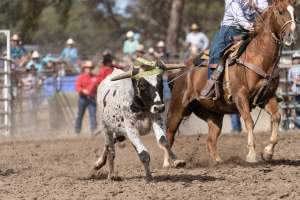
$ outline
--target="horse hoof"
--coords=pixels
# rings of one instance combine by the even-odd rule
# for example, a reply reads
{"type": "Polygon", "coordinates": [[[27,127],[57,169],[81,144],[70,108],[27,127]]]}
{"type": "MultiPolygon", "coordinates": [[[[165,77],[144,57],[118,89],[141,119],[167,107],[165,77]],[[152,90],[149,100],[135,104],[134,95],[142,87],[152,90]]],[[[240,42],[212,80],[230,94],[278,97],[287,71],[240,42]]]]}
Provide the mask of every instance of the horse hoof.
{"type": "Polygon", "coordinates": [[[251,163],[257,163],[256,155],[254,154],[248,154],[246,158],[246,162],[251,163]]]}
{"type": "Polygon", "coordinates": [[[267,162],[270,162],[272,160],[273,154],[268,152],[263,152],[261,155],[262,159],[267,162]]]}
{"type": "Polygon", "coordinates": [[[186,166],[186,162],[183,160],[175,160],[174,163],[174,167],[177,168],[182,168],[186,166]]]}

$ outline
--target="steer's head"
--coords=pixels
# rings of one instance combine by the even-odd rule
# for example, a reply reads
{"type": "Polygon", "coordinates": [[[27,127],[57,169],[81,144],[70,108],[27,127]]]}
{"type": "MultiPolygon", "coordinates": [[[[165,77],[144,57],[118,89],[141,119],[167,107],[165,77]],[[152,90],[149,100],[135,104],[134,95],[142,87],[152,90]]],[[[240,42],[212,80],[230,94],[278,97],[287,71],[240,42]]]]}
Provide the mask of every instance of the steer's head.
{"type": "Polygon", "coordinates": [[[134,92],[134,98],[130,109],[134,112],[138,112],[143,111],[150,112],[153,114],[162,113],[165,109],[165,105],[163,99],[163,82],[162,73],[167,70],[174,69],[176,67],[168,67],[164,64],[160,62],[156,62],[144,60],[145,59],[138,58],[134,68],[128,72],[125,72],[122,74],[111,79],[113,81],[122,79],[127,78],[131,78],[134,92]]]}

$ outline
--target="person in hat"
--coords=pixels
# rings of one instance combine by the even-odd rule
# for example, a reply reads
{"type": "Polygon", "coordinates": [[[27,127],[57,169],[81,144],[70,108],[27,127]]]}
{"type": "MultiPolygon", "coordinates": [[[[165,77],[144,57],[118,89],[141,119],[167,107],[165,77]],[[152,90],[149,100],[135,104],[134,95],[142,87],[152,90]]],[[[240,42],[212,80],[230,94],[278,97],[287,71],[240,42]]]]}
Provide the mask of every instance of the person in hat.
{"type": "Polygon", "coordinates": [[[66,46],[62,51],[60,55],[60,59],[68,63],[72,66],[76,68],[77,69],[78,52],[77,48],[75,47],[75,43],[73,39],[71,38],[69,38],[66,42],[66,46]]]}
{"type": "Polygon", "coordinates": [[[79,95],[78,106],[78,112],[75,124],[75,132],[76,134],[80,134],[82,126],[82,120],[85,112],[88,107],[89,112],[90,122],[91,135],[92,134],[96,131],[97,126],[96,117],[96,96],[98,81],[98,77],[93,74],[92,71],[94,67],[94,66],[91,60],[87,60],[82,63],[82,70],[81,74],[77,77],[76,84],[76,91],[77,91],[79,95]]]}
{"type": "Polygon", "coordinates": [[[102,63],[99,68],[99,71],[97,77],[97,85],[99,85],[106,77],[112,73],[114,68],[119,68],[118,66],[113,63],[113,56],[111,52],[109,51],[105,51],[103,54],[103,58],[102,63]]]}
{"type": "Polygon", "coordinates": [[[136,49],[135,56],[136,58],[141,57],[143,57],[145,55],[144,46],[145,45],[139,44],[138,44],[136,49]]]}
{"type": "Polygon", "coordinates": [[[40,57],[40,55],[38,51],[33,51],[31,55],[31,60],[26,64],[26,68],[29,69],[33,68],[32,67],[36,69],[39,73],[40,72],[43,70],[45,62],[44,64],[43,60],[40,57]]]}
{"type": "Polygon", "coordinates": [[[188,47],[193,46],[197,47],[200,52],[208,48],[209,44],[209,40],[207,36],[202,32],[200,32],[200,30],[197,24],[195,23],[193,23],[190,28],[190,32],[187,34],[186,39],[185,41],[188,47]]]}
{"type": "Polygon", "coordinates": [[[28,110],[28,118],[27,118],[37,131],[37,109],[39,102],[39,89],[42,84],[42,82],[38,77],[36,72],[36,68],[32,65],[30,68],[26,68],[26,72],[21,79],[22,96],[24,99],[26,103],[28,110]]]}
{"type": "Polygon", "coordinates": [[[156,45],[157,49],[155,53],[154,53],[156,58],[162,60],[162,61],[166,61],[170,58],[170,54],[167,50],[165,44],[165,42],[163,41],[159,41],[156,45]]]}
{"type": "MultiPolygon", "coordinates": [[[[295,93],[294,100],[298,105],[300,102],[300,51],[296,51],[292,56],[292,62],[293,66],[290,69],[288,73],[288,81],[292,83],[291,90],[295,93]]],[[[299,118],[296,119],[296,123],[294,124],[298,127],[296,128],[300,128],[300,111],[299,107],[295,109],[296,115],[296,117],[299,117],[299,118]]]]}
{"type": "Polygon", "coordinates": [[[134,36],[134,32],[132,31],[128,31],[126,35],[126,39],[127,38],[124,42],[123,47],[123,53],[129,55],[133,55],[135,52],[138,45],[138,41],[136,40],[134,36]]]}
{"type": "Polygon", "coordinates": [[[21,59],[21,58],[27,54],[27,50],[21,45],[21,42],[19,36],[16,34],[14,34],[11,38],[11,58],[15,60],[21,59]]]}

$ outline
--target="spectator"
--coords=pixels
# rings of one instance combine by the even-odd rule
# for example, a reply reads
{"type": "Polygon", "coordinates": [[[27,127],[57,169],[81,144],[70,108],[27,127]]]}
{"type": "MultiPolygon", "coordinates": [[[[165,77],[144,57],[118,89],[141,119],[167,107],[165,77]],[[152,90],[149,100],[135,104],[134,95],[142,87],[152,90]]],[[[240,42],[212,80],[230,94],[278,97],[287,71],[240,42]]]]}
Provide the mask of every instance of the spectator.
{"type": "Polygon", "coordinates": [[[157,51],[154,53],[156,58],[164,61],[168,60],[170,57],[170,55],[166,48],[164,41],[159,41],[156,46],[157,47],[157,51]]]}
{"type": "MultiPolygon", "coordinates": [[[[288,82],[289,80],[292,84],[291,90],[297,95],[294,96],[294,100],[296,104],[299,104],[300,100],[300,53],[299,51],[295,53],[294,53],[292,57],[292,61],[293,67],[291,67],[288,73],[288,82]]],[[[300,128],[300,109],[296,107],[295,111],[297,119],[295,124],[297,128],[300,128]]]]}
{"type": "Polygon", "coordinates": [[[147,54],[147,58],[151,60],[155,59],[155,52],[153,47],[150,47],[148,50],[147,54]]]}
{"type": "Polygon", "coordinates": [[[240,119],[240,115],[238,114],[232,114],[230,115],[231,119],[231,121],[232,131],[230,132],[236,133],[240,133],[242,132],[242,128],[240,119]]]}
{"type": "Polygon", "coordinates": [[[194,45],[201,51],[208,48],[209,44],[209,40],[207,36],[202,32],[199,31],[199,28],[197,24],[195,23],[193,23],[190,28],[190,32],[187,34],[186,38],[186,42],[188,46],[192,46],[194,45]]]}
{"type": "Polygon", "coordinates": [[[91,134],[93,135],[95,132],[97,127],[96,116],[96,90],[98,78],[94,75],[92,73],[94,66],[91,60],[87,60],[83,62],[82,67],[82,72],[78,77],[76,81],[76,91],[77,91],[79,95],[78,108],[78,113],[75,124],[75,132],[76,134],[80,134],[82,125],[82,120],[87,107],[89,111],[90,122],[91,134]]]}
{"type": "Polygon", "coordinates": [[[38,51],[34,51],[31,56],[31,60],[27,63],[26,67],[27,69],[31,69],[33,67],[39,72],[41,72],[43,69],[44,64],[45,64],[42,60],[41,58],[40,60],[40,55],[38,51]]]}
{"type": "Polygon", "coordinates": [[[27,51],[26,50],[21,44],[19,36],[16,34],[14,34],[11,38],[11,45],[12,43],[11,51],[11,55],[12,59],[16,60],[20,59],[27,54],[27,51]]]}
{"type": "Polygon", "coordinates": [[[97,85],[101,83],[107,76],[113,72],[114,67],[116,67],[117,66],[113,64],[113,57],[111,53],[112,52],[104,52],[103,54],[103,58],[102,65],[100,67],[98,75],[97,84],[97,85]]]}
{"type": "Polygon", "coordinates": [[[136,56],[136,58],[140,57],[144,57],[145,53],[144,49],[144,45],[140,44],[138,44],[136,48],[135,58],[136,56]]]}
{"type": "Polygon", "coordinates": [[[78,67],[77,66],[78,55],[78,51],[76,47],[74,46],[75,44],[74,40],[71,38],[69,38],[66,42],[66,46],[62,51],[60,55],[60,59],[64,61],[73,67],[78,71],[79,71],[78,67]]]}
{"type": "Polygon", "coordinates": [[[127,41],[126,39],[123,45],[123,53],[129,55],[133,55],[135,52],[138,45],[138,41],[134,38],[134,32],[132,31],[128,31],[126,35],[127,39],[127,41]]]}
{"type": "Polygon", "coordinates": [[[36,69],[34,66],[30,66],[32,67],[26,69],[26,73],[24,77],[21,79],[22,91],[23,97],[27,103],[28,111],[29,115],[28,119],[32,121],[30,121],[34,126],[36,131],[37,129],[37,115],[38,95],[38,90],[41,85],[41,82],[37,76],[36,69]]]}

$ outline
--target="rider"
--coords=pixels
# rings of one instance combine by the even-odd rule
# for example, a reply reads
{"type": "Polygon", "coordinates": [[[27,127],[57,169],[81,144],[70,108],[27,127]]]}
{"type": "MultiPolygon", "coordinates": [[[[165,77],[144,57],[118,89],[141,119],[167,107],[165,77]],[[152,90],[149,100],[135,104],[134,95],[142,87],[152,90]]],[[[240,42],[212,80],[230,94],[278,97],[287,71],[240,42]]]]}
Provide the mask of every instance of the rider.
{"type": "Polygon", "coordinates": [[[209,98],[209,94],[215,83],[222,73],[224,68],[221,64],[224,51],[227,47],[233,43],[233,37],[246,34],[244,33],[254,31],[254,24],[256,12],[261,12],[268,7],[268,0],[225,0],[225,11],[223,19],[221,23],[221,28],[219,32],[217,32],[213,40],[210,52],[208,75],[210,77],[201,93],[201,98],[209,98]]]}

